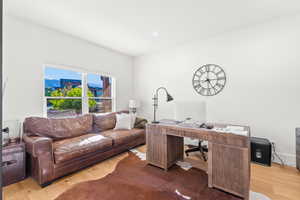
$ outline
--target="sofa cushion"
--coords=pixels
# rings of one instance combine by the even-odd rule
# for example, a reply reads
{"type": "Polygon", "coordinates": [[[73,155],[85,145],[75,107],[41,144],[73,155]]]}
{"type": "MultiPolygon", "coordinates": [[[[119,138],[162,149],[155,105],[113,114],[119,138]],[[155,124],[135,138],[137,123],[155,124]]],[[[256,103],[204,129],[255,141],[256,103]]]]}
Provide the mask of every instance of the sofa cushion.
{"type": "Polygon", "coordinates": [[[119,112],[115,112],[107,114],[102,114],[94,115],[94,130],[98,132],[103,131],[109,130],[114,128],[116,124],[116,114],[124,113],[128,113],[128,111],[121,111],[119,112]]]}
{"type": "Polygon", "coordinates": [[[135,129],[127,130],[109,130],[101,132],[100,134],[106,137],[113,139],[113,144],[116,145],[124,144],[136,139],[136,138],[141,137],[145,137],[145,130],[143,129],[139,129],[133,128],[135,129]]]}
{"type": "Polygon", "coordinates": [[[112,148],[112,139],[98,134],[86,134],[84,135],[72,138],[62,140],[54,142],[53,144],[53,148],[55,163],[60,163],[90,153],[98,151],[104,151],[108,150],[112,148]]]}
{"type": "Polygon", "coordinates": [[[74,137],[82,135],[92,131],[93,126],[93,115],[89,114],[85,115],[73,118],[68,118],[56,119],[37,117],[30,117],[25,119],[24,124],[24,132],[28,135],[34,135],[52,138],[52,139],[56,140],[61,139],[74,137]]]}

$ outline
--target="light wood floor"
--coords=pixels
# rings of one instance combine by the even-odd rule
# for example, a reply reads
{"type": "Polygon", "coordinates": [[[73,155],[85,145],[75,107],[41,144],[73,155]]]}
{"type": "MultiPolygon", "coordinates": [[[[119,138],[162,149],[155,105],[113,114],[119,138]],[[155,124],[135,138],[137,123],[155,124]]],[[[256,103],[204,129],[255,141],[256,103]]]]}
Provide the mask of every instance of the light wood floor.
{"type": "MultiPolygon", "coordinates": [[[[71,187],[75,184],[84,181],[96,179],[103,177],[114,170],[115,167],[118,162],[127,156],[127,152],[119,155],[88,168],[58,180],[43,189],[32,179],[28,178],[18,183],[5,187],[4,188],[4,200],[52,200],[64,191],[71,187]]],[[[300,200],[300,173],[295,168],[289,167],[283,168],[275,164],[271,167],[266,167],[252,164],[251,169],[251,190],[257,192],[265,194],[273,200],[300,200]]],[[[138,147],[138,150],[145,152],[146,146],[138,147]]]]}

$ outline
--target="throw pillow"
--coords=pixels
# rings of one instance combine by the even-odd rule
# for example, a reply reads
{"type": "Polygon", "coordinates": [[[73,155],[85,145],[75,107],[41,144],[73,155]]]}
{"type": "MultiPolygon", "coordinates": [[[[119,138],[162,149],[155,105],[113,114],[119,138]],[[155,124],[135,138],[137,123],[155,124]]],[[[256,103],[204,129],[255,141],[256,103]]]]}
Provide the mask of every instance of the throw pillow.
{"type": "Polygon", "coordinates": [[[143,118],[137,117],[136,116],[135,125],[134,123],[134,128],[145,129],[146,123],[147,125],[147,120],[143,118]]]}
{"type": "Polygon", "coordinates": [[[123,114],[116,114],[116,125],[114,129],[114,130],[123,129],[132,129],[134,125],[135,120],[135,116],[134,115],[122,113],[123,114]]]}
{"type": "Polygon", "coordinates": [[[93,125],[94,131],[99,132],[109,130],[114,128],[116,124],[116,114],[127,113],[129,112],[127,111],[120,111],[118,112],[114,112],[107,114],[94,114],[94,121],[93,125]]]}

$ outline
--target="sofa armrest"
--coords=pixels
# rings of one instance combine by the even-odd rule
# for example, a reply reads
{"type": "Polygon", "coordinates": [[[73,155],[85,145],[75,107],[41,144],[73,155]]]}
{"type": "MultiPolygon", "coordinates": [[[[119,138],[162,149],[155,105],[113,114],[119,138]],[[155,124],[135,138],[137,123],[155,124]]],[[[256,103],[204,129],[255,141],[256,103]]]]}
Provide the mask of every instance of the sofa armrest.
{"type": "Polygon", "coordinates": [[[25,133],[23,139],[26,145],[26,151],[34,157],[37,157],[44,154],[49,153],[52,155],[52,139],[46,137],[34,136],[27,136],[25,133]]]}
{"type": "Polygon", "coordinates": [[[53,180],[54,174],[54,162],[52,144],[52,139],[46,137],[34,136],[29,136],[25,134],[24,133],[23,139],[25,143],[26,147],[26,152],[30,154],[30,164],[27,166],[30,166],[30,173],[33,178],[43,187],[47,185],[53,180]]]}

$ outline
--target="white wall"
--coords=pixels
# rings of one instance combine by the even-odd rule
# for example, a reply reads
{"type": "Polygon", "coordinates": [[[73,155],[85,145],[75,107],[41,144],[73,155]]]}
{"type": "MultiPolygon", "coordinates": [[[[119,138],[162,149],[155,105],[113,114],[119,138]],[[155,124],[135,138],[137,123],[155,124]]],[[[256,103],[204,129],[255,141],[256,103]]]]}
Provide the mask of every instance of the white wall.
{"type": "Polygon", "coordinates": [[[4,96],[3,112],[4,120],[22,119],[27,116],[43,116],[43,64],[51,64],[72,66],[90,71],[101,72],[112,76],[116,78],[116,109],[118,110],[127,108],[129,99],[132,97],[132,57],[121,54],[92,44],[65,34],[48,29],[44,27],[9,16],[4,16],[4,36],[3,40],[4,44],[3,51],[3,78],[8,78],[7,87],[4,96]]]}
{"type": "MultiPolygon", "coordinates": [[[[252,136],[265,137],[276,143],[281,156],[291,165],[295,165],[295,127],[300,126],[300,15],[275,20],[270,22],[239,30],[230,32],[202,41],[196,41],[151,55],[136,58],[134,62],[134,75],[135,79],[134,90],[135,97],[141,101],[142,107],[139,112],[152,120],[152,96],[156,87],[165,86],[177,101],[189,100],[198,101],[207,101],[207,121],[251,125],[252,136]],[[204,97],[196,93],[192,86],[192,75],[197,68],[208,63],[214,63],[222,66],[227,75],[227,84],[224,90],[216,96],[210,97],[204,97]]],[[[164,110],[169,106],[161,101],[159,109],[164,110]]],[[[163,111],[160,115],[168,115],[163,111]]],[[[165,98],[162,93],[161,99],[165,98]]]]}

